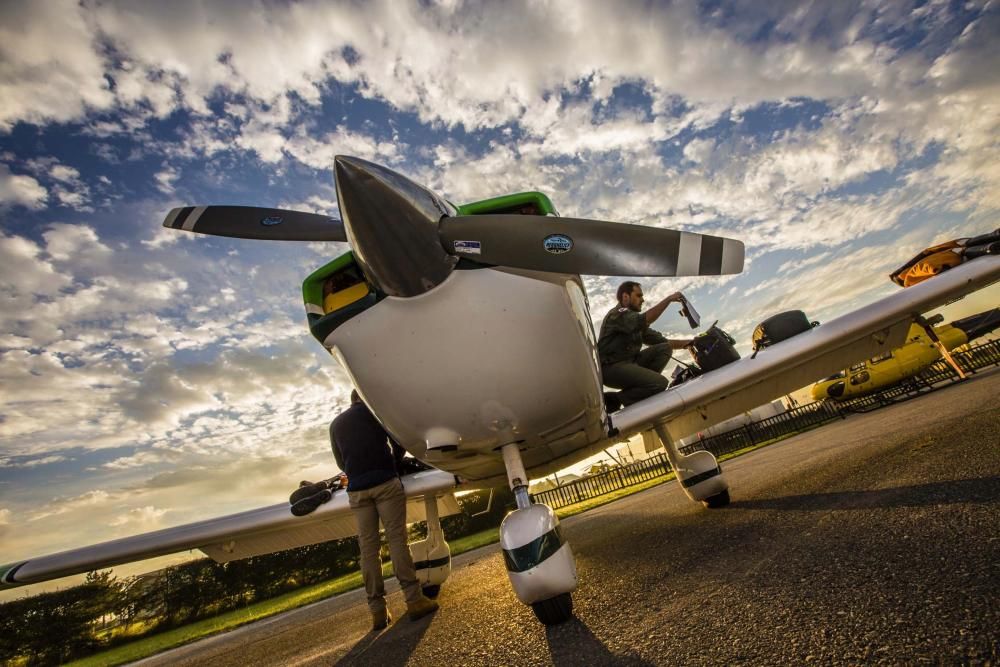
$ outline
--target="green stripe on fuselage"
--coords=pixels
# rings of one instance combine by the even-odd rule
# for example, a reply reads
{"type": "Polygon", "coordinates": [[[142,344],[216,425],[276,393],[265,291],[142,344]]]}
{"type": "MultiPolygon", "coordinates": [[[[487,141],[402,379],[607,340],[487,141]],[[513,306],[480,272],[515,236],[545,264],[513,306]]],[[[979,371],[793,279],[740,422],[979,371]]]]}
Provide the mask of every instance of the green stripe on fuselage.
{"type": "Polygon", "coordinates": [[[559,215],[551,201],[544,193],[532,191],[505,195],[457,206],[460,215],[473,215],[497,213],[501,213],[529,204],[534,204],[539,210],[541,215],[559,215]]]}
{"type": "Polygon", "coordinates": [[[303,299],[305,304],[309,304],[323,308],[323,282],[334,272],[344,267],[355,263],[353,250],[338,257],[316,270],[303,281],[303,299]]]}

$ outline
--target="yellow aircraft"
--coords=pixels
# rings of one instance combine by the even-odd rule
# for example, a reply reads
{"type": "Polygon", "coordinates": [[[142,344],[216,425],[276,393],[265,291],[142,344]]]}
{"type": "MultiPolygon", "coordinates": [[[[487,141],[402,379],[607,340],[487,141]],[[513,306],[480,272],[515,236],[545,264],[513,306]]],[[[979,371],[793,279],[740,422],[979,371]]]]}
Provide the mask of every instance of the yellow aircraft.
{"type": "MultiPolygon", "coordinates": [[[[811,395],[814,400],[832,399],[845,400],[877,391],[916,375],[943,357],[941,351],[925,327],[918,323],[910,324],[910,329],[904,345],[889,352],[858,363],[812,386],[811,395]]],[[[946,351],[950,351],[1000,327],[1000,308],[984,312],[946,324],[939,324],[943,318],[931,319],[926,323],[932,326],[933,332],[946,351]]]]}

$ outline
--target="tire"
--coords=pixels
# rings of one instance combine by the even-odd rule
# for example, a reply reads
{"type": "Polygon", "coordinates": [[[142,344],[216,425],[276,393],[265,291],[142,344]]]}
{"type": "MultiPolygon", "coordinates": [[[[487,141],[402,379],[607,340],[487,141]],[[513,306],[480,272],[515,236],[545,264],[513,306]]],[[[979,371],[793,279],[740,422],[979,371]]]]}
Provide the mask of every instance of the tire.
{"type": "Polygon", "coordinates": [[[425,597],[432,599],[436,599],[439,595],[441,586],[438,584],[436,585],[427,585],[422,587],[422,591],[425,597]]]}
{"type": "Polygon", "coordinates": [[[533,603],[531,606],[534,613],[538,620],[544,625],[549,626],[562,623],[570,619],[573,615],[572,608],[572,598],[570,593],[563,593],[552,598],[533,603]]]}
{"type": "Polygon", "coordinates": [[[730,497],[729,490],[727,489],[720,493],[705,499],[702,501],[706,508],[715,509],[724,507],[730,504],[730,497]]]}

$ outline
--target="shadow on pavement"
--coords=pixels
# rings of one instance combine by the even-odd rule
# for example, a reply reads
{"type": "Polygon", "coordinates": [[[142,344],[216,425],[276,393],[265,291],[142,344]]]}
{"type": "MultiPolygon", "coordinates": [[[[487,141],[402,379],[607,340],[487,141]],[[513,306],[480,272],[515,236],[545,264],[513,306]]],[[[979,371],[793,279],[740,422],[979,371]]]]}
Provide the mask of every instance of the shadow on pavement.
{"type": "Polygon", "coordinates": [[[574,617],[564,623],[545,628],[547,642],[551,658],[555,665],[581,664],[596,665],[628,665],[637,667],[650,666],[654,664],[635,656],[613,654],[591,631],[585,623],[574,617]],[[581,656],[585,657],[582,661],[581,656]]]}
{"type": "Polygon", "coordinates": [[[370,632],[362,637],[347,654],[335,663],[336,665],[371,664],[371,660],[365,656],[366,651],[371,647],[383,644],[392,644],[392,651],[389,658],[384,651],[379,654],[379,665],[405,665],[421,640],[437,614],[432,614],[416,621],[409,621],[404,615],[390,625],[387,629],[377,633],[370,632]]]}
{"type": "Polygon", "coordinates": [[[1000,497],[1000,477],[988,477],[946,481],[876,490],[850,491],[789,496],[733,502],[730,509],[815,510],[852,509],[866,509],[882,507],[906,507],[958,503],[996,503],[1000,497]]]}

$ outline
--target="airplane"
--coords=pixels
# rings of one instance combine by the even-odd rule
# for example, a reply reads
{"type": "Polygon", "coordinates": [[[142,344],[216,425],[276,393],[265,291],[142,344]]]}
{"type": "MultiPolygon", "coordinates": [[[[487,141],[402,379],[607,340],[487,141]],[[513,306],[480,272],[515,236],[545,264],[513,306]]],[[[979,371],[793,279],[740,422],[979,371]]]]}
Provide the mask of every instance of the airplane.
{"type": "MultiPolygon", "coordinates": [[[[942,357],[942,353],[923,325],[915,323],[910,326],[905,345],[886,353],[857,363],[813,385],[810,392],[813,400],[831,399],[841,401],[872,393],[914,377],[942,357]]],[[[933,327],[935,335],[948,352],[1000,327],[1000,308],[987,311],[942,325],[943,317],[929,318],[926,323],[933,327]]]]}
{"type": "MultiPolygon", "coordinates": [[[[604,402],[594,328],[581,275],[682,276],[734,274],[743,270],[744,246],[737,240],[659,228],[559,216],[546,195],[532,191],[459,206],[391,169],[351,156],[336,156],[333,165],[341,218],[266,207],[194,206],[171,210],[163,224],[168,228],[229,237],[271,240],[347,241],[352,248],[305,279],[302,291],[311,332],[333,356],[387,431],[411,454],[434,468],[402,477],[408,500],[408,521],[427,521],[427,539],[410,545],[423,586],[438,589],[450,573],[450,551],[440,527],[440,516],[457,510],[453,492],[508,483],[517,503],[499,527],[500,546],[514,593],[546,626],[569,620],[578,579],[572,551],[551,508],[532,502],[527,484],[641,432],[661,442],[684,495],[713,509],[730,503],[729,485],[715,457],[705,450],[683,455],[676,445],[680,438],[795,390],[837,370],[893,350],[904,343],[912,321],[922,313],[1000,280],[1000,256],[980,256],[937,276],[680,385],[609,414],[604,402]]],[[[220,563],[357,534],[345,493],[340,492],[310,515],[295,517],[284,503],[0,566],[0,584],[14,587],[196,548],[220,563]]]]}

